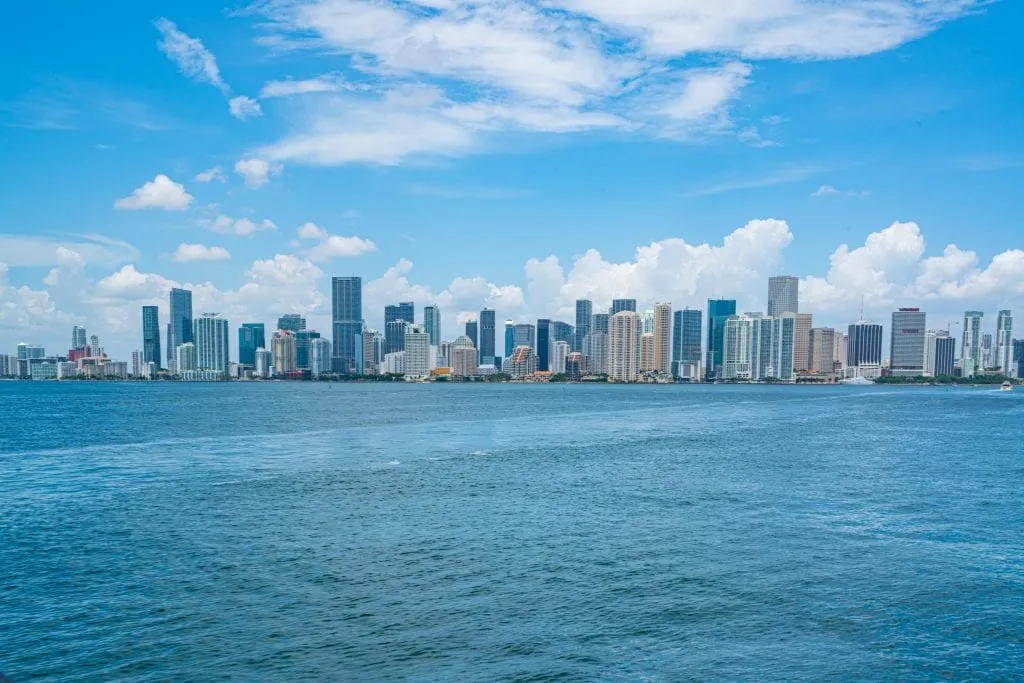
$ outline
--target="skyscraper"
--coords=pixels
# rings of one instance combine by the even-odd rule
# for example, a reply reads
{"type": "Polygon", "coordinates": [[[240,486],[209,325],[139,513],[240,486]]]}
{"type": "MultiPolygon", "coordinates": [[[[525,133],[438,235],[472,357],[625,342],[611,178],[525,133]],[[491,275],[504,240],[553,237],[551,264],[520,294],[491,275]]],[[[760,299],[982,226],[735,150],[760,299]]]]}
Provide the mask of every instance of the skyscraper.
{"type": "MultiPolygon", "coordinates": [[[[72,335],[72,341],[70,349],[84,349],[87,345],[87,336],[85,327],[78,326],[73,326],[72,335]]],[[[145,312],[144,314],[144,322],[145,320],[145,312]]],[[[158,363],[162,361],[162,357],[161,359],[158,363]]]]}
{"type": "MultiPolygon", "coordinates": [[[[641,336],[640,353],[640,371],[643,373],[650,373],[654,372],[654,332],[643,332],[641,336]]],[[[643,329],[643,321],[640,328],[643,329]]]]}
{"type": "Polygon", "coordinates": [[[796,323],[794,346],[794,370],[797,372],[807,372],[810,368],[810,331],[813,326],[813,316],[809,313],[796,313],[796,323]]]}
{"type": "Polygon", "coordinates": [[[672,346],[672,309],[669,303],[657,303],[654,309],[654,327],[653,331],[654,339],[653,353],[654,357],[654,371],[666,375],[671,374],[672,346]]]}
{"type": "Polygon", "coordinates": [[[329,340],[321,338],[310,339],[308,352],[309,356],[309,369],[313,377],[318,377],[330,373],[332,369],[332,361],[331,344],[329,340]]]}
{"type": "Polygon", "coordinates": [[[925,350],[924,375],[931,377],[936,376],[936,339],[949,337],[948,331],[944,330],[934,330],[927,330],[925,334],[925,350]]]}
{"type": "Polygon", "coordinates": [[[982,347],[983,311],[966,311],[964,315],[963,334],[961,349],[961,365],[963,376],[968,377],[983,369],[982,354],[982,347]]]}
{"type": "Polygon", "coordinates": [[[830,374],[834,372],[835,349],[836,345],[835,341],[836,331],[831,328],[812,328],[810,332],[810,371],[819,374],[830,374]]]}
{"type": "Polygon", "coordinates": [[[421,325],[407,325],[405,336],[405,375],[412,377],[428,377],[434,365],[431,358],[429,336],[421,325]]]}
{"type": "Polygon", "coordinates": [[[229,332],[227,320],[215,314],[205,314],[194,320],[194,332],[197,360],[197,369],[203,371],[211,371],[223,376],[227,376],[229,363],[229,332]]]}
{"type": "Polygon", "coordinates": [[[571,348],[568,342],[559,340],[552,343],[551,364],[551,370],[552,374],[566,374],[566,362],[571,348]]]}
{"type": "Polygon", "coordinates": [[[573,351],[582,352],[585,336],[590,333],[591,329],[593,313],[593,306],[590,300],[581,299],[576,301],[575,306],[575,337],[573,351]]]}
{"type": "Polygon", "coordinates": [[[792,276],[778,276],[769,278],[769,286],[767,316],[778,316],[784,313],[799,313],[799,279],[792,276]]]}
{"type": "Polygon", "coordinates": [[[747,316],[740,316],[734,315],[727,318],[722,324],[723,349],[721,366],[722,370],[720,379],[731,381],[743,381],[752,379],[753,365],[751,356],[753,351],[753,319],[747,316]]]}
{"type": "Polygon", "coordinates": [[[608,363],[608,371],[609,379],[618,382],[636,382],[639,377],[642,327],[642,317],[634,311],[623,310],[611,316],[610,323],[608,363]]]}
{"type": "Polygon", "coordinates": [[[934,376],[939,377],[951,377],[954,375],[955,361],[955,339],[948,335],[935,338],[935,349],[934,376]]]}
{"type": "Polygon", "coordinates": [[[260,348],[266,348],[265,327],[263,323],[243,323],[238,331],[238,352],[239,364],[247,366],[254,367],[256,363],[256,350],[260,348]]]}
{"type": "Polygon", "coordinates": [[[989,333],[984,333],[982,339],[982,359],[981,368],[986,370],[994,366],[994,359],[993,336],[989,333]]]}
{"type": "Polygon", "coordinates": [[[504,337],[504,343],[503,356],[506,358],[510,356],[515,347],[515,328],[516,326],[513,320],[509,319],[505,320],[504,337]]]}
{"type": "MultiPolygon", "coordinates": [[[[157,306],[142,306],[143,351],[142,358],[143,363],[147,364],[151,362],[158,368],[162,367],[163,359],[161,352],[160,326],[159,319],[159,310],[157,306]]],[[[85,331],[84,328],[74,328],[80,330],[83,335],[85,331]]],[[[81,346],[75,346],[76,350],[83,347],[81,346]]],[[[84,342],[84,338],[79,341],[84,342]]]]}
{"type": "Polygon", "coordinates": [[[173,287],[169,295],[170,309],[170,316],[168,328],[167,351],[168,367],[173,366],[176,362],[176,350],[178,345],[194,341],[193,326],[192,291],[173,287]]]}
{"type": "Polygon", "coordinates": [[[537,322],[536,352],[538,359],[538,371],[548,371],[550,358],[551,330],[551,321],[548,319],[539,319],[537,322]]]}
{"type": "Polygon", "coordinates": [[[496,315],[493,309],[485,308],[480,311],[479,326],[479,363],[482,365],[495,365],[497,356],[496,351],[496,315]]]}
{"type": "Polygon", "coordinates": [[[552,344],[560,341],[564,341],[570,345],[570,349],[574,341],[575,336],[573,328],[571,324],[561,321],[552,321],[550,331],[552,344]]]}
{"type": "Polygon", "coordinates": [[[1013,365],[1013,372],[1012,376],[1019,379],[1024,377],[1024,340],[1013,340],[1012,344],[1013,350],[1013,357],[1012,361],[1013,365]]]}
{"type": "Polygon", "coordinates": [[[915,377],[924,375],[926,355],[926,314],[917,308],[901,308],[892,314],[890,353],[890,373],[895,376],[915,377]]]}
{"type": "Polygon", "coordinates": [[[609,333],[610,329],[610,315],[606,313],[595,313],[592,318],[592,331],[597,332],[609,333]]]}
{"type": "Polygon", "coordinates": [[[332,282],[332,300],[333,372],[345,374],[361,374],[363,316],[362,312],[361,277],[333,277],[332,282]]]}
{"type": "Polygon", "coordinates": [[[635,299],[613,299],[610,313],[611,317],[618,313],[625,311],[636,312],[637,307],[637,303],[635,299]]]}
{"type": "Polygon", "coordinates": [[[409,323],[401,319],[397,319],[389,321],[385,325],[385,354],[397,353],[405,350],[405,337],[409,323]]]}
{"type": "Polygon", "coordinates": [[[1011,376],[1012,370],[1013,351],[1012,342],[1012,332],[1013,322],[1011,310],[1002,310],[998,312],[997,325],[997,329],[995,342],[996,346],[995,351],[994,366],[999,368],[1004,375],[1011,376]]]}
{"type": "Polygon", "coordinates": [[[775,381],[790,382],[795,380],[793,361],[795,345],[796,315],[792,313],[785,313],[778,316],[761,316],[751,317],[751,328],[750,379],[757,381],[775,381]]]}
{"type": "Polygon", "coordinates": [[[536,329],[534,325],[527,323],[520,323],[514,325],[513,329],[512,346],[513,351],[521,346],[528,346],[535,353],[537,345],[536,336],[536,329]]]}
{"type": "Polygon", "coordinates": [[[588,367],[590,372],[596,375],[608,375],[609,333],[592,331],[584,340],[584,349],[583,354],[588,358],[588,367]]]}
{"type": "Polygon", "coordinates": [[[278,329],[273,335],[271,349],[275,376],[282,377],[297,371],[296,337],[294,333],[289,330],[278,329]]]}
{"type": "Polygon", "coordinates": [[[309,352],[311,341],[321,337],[320,333],[316,331],[304,329],[294,333],[295,337],[296,357],[296,370],[310,370],[310,361],[309,352]]]}
{"type": "Polygon", "coordinates": [[[472,342],[474,348],[479,348],[479,330],[477,320],[466,320],[465,327],[465,334],[472,342]]]}
{"type": "Polygon", "coordinates": [[[300,314],[293,313],[279,316],[277,329],[289,331],[295,333],[306,329],[306,319],[300,314]]]}
{"type": "Polygon", "coordinates": [[[684,379],[690,381],[695,381],[699,379],[702,360],[702,337],[701,333],[702,319],[702,311],[690,308],[675,312],[673,323],[673,348],[672,352],[673,376],[677,379],[684,379]]]}
{"type": "Polygon", "coordinates": [[[868,379],[877,378],[881,373],[882,347],[883,326],[863,321],[859,321],[848,326],[847,343],[847,375],[851,377],[862,377],[868,379]]]}
{"type": "Polygon", "coordinates": [[[643,312],[642,317],[643,333],[647,333],[654,334],[655,314],[653,309],[648,309],[643,312]]]}
{"type": "Polygon", "coordinates": [[[708,321],[705,372],[706,378],[710,380],[716,379],[723,361],[724,347],[724,337],[725,321],[736,314],[736,300],[708,300],[708,321]]]}
{"type": "Polygon", "coordinates": [[[92,357],[97,358],[102,355],[102,348],[101,350],[99,339],[97,335],[92,335],[90,338],[90,345],[91,353],[92,357]]]}
{"type": "Polygon", "coordinates": [[[402,302],[396,305],[389,305],[385,307],[385,325],[394,320],[402,320],[411,325],[415,323],[415,307],[413,302],[402,302]]]}
{"type": "Polygon", "coordinates": [[[429,305],[424,307],[423,311],[424,315],[424,327],[432,346],[439,346],[442,338],[441,333],[441,316],[439,307],[435,305],[429,305]]]}

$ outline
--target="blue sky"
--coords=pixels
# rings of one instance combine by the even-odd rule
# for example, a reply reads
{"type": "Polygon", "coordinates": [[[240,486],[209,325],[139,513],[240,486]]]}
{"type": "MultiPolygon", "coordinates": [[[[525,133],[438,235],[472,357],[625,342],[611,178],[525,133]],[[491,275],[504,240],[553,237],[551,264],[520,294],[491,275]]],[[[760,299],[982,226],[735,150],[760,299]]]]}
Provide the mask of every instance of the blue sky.
{"type": "Polygon", "coordinates": [[[235,324],[298,309],[325,330],[330,275],[362,274],[367,285],[367,323],[377,325],[384,304],[402,299],[442,305],[445,336],[458,334],[457,322],[488,304],[503,318],[566,317],[578,295],[602,302],[618,295],[697,306],[710,295],[737,297],[742,311],[763,309],[767,275],[785,272],[804,277],[802,304],[822,324],[842,325],[856,317],[863,297],[869,315],[884,322],[895,305],[921,305],[937,327],[975,305],[991,312],[1024,300],[1024,247],[1019,217],[1024,165],[1024,87],[1017,31],[1024,21],[1021,3],[956,0],[837,2],[738,0],[709,8],[696,0],[586,0],[384,3],[355,0],[274,0],[251,4],[113,2],[62,11],[59,20],[38,4],[8,8],[0,53],[0,311],[0,350],[28,340],[63,349],[72,324],[83,323],[121,357],[139,345],[141,304],[166,302],[166,290],[179,283],[195,288],[198,309],[222,312],[235,324]]]}

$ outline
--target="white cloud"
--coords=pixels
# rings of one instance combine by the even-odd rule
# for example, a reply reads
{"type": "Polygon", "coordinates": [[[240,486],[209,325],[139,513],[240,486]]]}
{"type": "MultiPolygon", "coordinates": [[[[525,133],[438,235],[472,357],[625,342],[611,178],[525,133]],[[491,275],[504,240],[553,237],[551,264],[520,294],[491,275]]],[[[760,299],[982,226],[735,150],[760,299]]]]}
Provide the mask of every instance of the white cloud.
{"type": "Polygon", "coordinates": [[[328,234],[326,231],[310,221],[300,226],[297,230],[297,234],[300,239],[307,240],[314,240],[326,238],[328,234]]]}
{"type": "Polygon", "coordinates": [[[300,80],[291,80],[271,81],[266,83],[261,90],[260,97],[264,99],[321,93],[336,92],[344,90],[356,89],[353,85],[347,83],[338,75],[326,75],[310,79],[300,80]]]}
{"type": "Polygon", "coordinates": [[[172,211],[179,211],[187,209],[191,204],[193,197],[185,191],[183,185],[175,182],[163,174],[158,174],[153,181],[146,182],[129,196],[115,201],[113,206],[117,209],[127,210],[162,209],[172,211]]]}
{"type": "Polygon", "coordinates": [[[197,223],[217,233],[224,234],[232,234],[240,236],[252,236],[258,232],[276,230],[276,225],[268,219],[258,222],[252,220],[248,218],[241,218],[235,219],[222,214],[213,219],[200,219],[197,223]]]}
{"type": "Polygon", "coordinates": [[[306,253],[311,261],[316,262],[330,260],[336,258],[349,258],[377,251],[377,245],[370,240],[354,236],[348,236],[328,235],[317,245],[309,249],[306,253]]]}
{"type": "Polygon", "coordinates": [[[199,40],[180,31],[174,23],[164,18],[156,20],[155,25],[162,35],[162,39],[158,44],[160,50],[176,64],[183,74],[194,80],[215,86],[226,95],[231,90],[222,78],[214,56],[199,40]]]}
{"type": "Polygon", "coordinates": [[[229,99],[229,105],[230,113],[237,119],[244,120],[261,116],[262,112],[260,104],[255,100],[246,96],[237,96],[229,99]]]}
{"type": "Polygon", "coordinates": [[[194,244],[182,243],[177,248],[172,257],[175,262],[211,261],[226,260],[231,258],[230,254],[227,249],[217,246],[210,247],[199,244],[194,244]]]}
{"type": "Polygon", "coordinates": [[[213,181],[222,182],[226,182],[227,178],[222,167],[218,165],[201,172],[194,177],[194,181],[202,183],[209,183],[213,181]]]}
{"type": "Polygon", "coordinates": [[[717,67],[688,70],[681,75],[680,83],[676,86],[679,92],[668,101],[662,109],[662,113],[670,119],[687,122],[702,121],[715,118],[717,124],[722,125],[727,121],[726,104],[747,84],[752,70],[749,64],[734,62],[717,67]]]}
{"type": "Polygon", "coordinates": [[[45,267],[61,264],[62,254],[69,252],[75,253],[87,263],[104,266],[114,266],[138,258],[140,252],[130,244],[97,235],[71,235],[64,239],[55,237],[0,234],[0,254],[8,266],[23,267],[45,267]]]}
{"type": "Polygon", "coordinates": [[[275,163],[271,163],[265,160],[256,158],[239,160],[235,165],[235,172],[243,176],[246,186],[253,189],[259,188],[267,184],[271,176],[279,174],[283,168],[280,164],[275,163]]]}
{"type": "Polygon", "coordinates": [[[870,191],[864,190],[840,190],[830,185],[821,185],[818,189],[811,193],[811,196],[816,198],[825,197],[845,196],[849,197],[866,196],[870,195],[870,191]]]}

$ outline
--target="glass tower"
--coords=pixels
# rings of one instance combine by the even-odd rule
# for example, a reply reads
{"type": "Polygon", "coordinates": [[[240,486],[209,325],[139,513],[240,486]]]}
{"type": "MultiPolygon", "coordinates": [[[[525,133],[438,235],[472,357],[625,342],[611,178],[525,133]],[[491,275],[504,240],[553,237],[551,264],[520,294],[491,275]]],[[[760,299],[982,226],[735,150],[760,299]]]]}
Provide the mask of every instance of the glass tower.
{"type": "Polygon", "coordinates": [[[239,364],[255,367],[256,362],[256,350],[260,348],[266,348],[265,327],[263,323],[244,323],[239,329],[238,350],[239,364]]]}
{"type": "Polygon", "coordinates": [[[701,333],[703,312],[696,309],[685,309],[674,312],[673,321],[673,331],[672,364],[674,377],[695,380],[701,362],[702,344],[701,333]]]}
{"type": "Polygon", "coordinates": [[[428,335],[430,345],[435,346],[439,346],[441,341],[441,319],[439,306],[434,305],[424,306],[424,328],[428,335]]]}
{"type": "Polygon", "coordinates": [[[549,370],[551,338],[551,320],[547,319],[538,319],[536,331],[538,365],[537,369],[542,372],[549,370]]]}
{"type": "Polygon", "coordinates": [[[161,344],[159,318],[159,310],[157,306],[142,306],[143,348],[143,363],[154,363],[158,369],[162,366],[163,360],[161,353],[161,344]]]}
{"type": "Polygon", "coordinates": [[[584,340],[591,330],[593,314],[593,303],[589,300],[577,300],[575,304],[576,309],[575,330],[575,336],[573,350],[578,352],[582,352],[584,340]]]}
{"type": "Polygon", "coordinates": [[[718,372],[723,363],[725,322],[732,316],[736,315],[736,300],[708,300],[707,356],[705,367],[707,379],[714,379],[718,377],[718,372]]]}
{"type": "Polygon", "coordinates": [[[773,317],[788,313],[799,313],[799,279],[792,276],[777,276],[769,278],[769,287],[767,315],[773,317]]]}
{"type": "Polygon", "coordinates": [[[173,288],[170,293],[170,321],[168,327],[167,354],[168,364],[173,365],[176,360],[176,352],[177,346],[186,343],[194,342],[193,327],[192,292],[188,290],[173,288]]]}
{"type": "Polygon", "coordinates": [[[362,354],[362,332],[363,328],[362,307],[361,278],[357,276],[332,278],[332,301],[333,371],[344,374],[360,374],[362,370],[359,364],[362,354]]]}
{"type": "Polygon", "coordinates": [[[479,346],[480,364],[488,365],[495,364],[496,350],[496,318],[494,309],[485,308],[480,312],[479,325],[479,346]]]}

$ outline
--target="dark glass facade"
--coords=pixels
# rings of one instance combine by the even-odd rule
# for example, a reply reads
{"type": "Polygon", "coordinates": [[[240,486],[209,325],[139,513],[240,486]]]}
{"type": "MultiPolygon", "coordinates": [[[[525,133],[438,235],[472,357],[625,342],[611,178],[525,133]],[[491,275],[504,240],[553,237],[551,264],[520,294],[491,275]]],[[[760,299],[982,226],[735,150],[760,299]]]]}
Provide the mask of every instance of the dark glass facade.
{"type": "Polygon", "coordinates": [[[939,376],[952,377],[954,374],[955,360],[955,339],[952,337],[939,337],[935,339],[935,367],[934,372],[935,376],[939,376]]]}
{"type": "Polygon", "coordinates": [[[159,310],[157,306],[142,306],[143,348],[143,363],[154,363],[159,369],[163,364],[163,358],[161,352],[161,339],[159,317],[159,310]]]}
{"type": "Polygon", "coordinates": [[[170,305],[170,320],[168,326],[168,336],[166,353],[170,365],[176,360],[176,350],[178,346],[187,343],[194,342],[193,325],[192,291],[175,288],[171,290],[169,299],[170,305]]]}
{"type": "Polygon", "coordinates": [[[280,317],[278,321],[277,329],[297,333],[306,329],[306,321],[304,317],[299,314],[287,314],[280,317]]]}
{"type": "Polygon", "coordinates": [[[536,342],[538,361],[538,371],[549,371],[551,336],[551,320],[547,319],[540,319],[537,321],[536,334],[536,342]]]}
{"type": "Polygon", "coordinates": [[[736,315],[736,300],[708,300],[707,313],[708,320],[706,354],[705,373],[707,379],[712,380],[717,378],[719,368],[721,367],[724,354],[724,332],[726,320],[730,317],[736,315]]]}
{"type": "Polygon", "coordinates": [[[309,330],[301,330],[295,333],[296,345],[296,366],[298,370],[310,370],[309,352],[311,340],[321,338],[320,332],[309,330]]]}
{"type": "Polygon", "coordinates": [[[613,299],[611,308],[610,315],[614,315],[620,312],[625,311],[636,312],[637,308],[637,303],[635,299],[613,299]]]}
{"type": "Polygon", "coordinates": [[[484,309],[480,312],[479,327],[479,333],[480,337],[479,342],[480,360],[481,364],[495,364],[496,352],[496,315],[494,310],[490,309],[484,309]]]}
{"type": "Polygon", "coordinates": [[[256,361],[256,350],[260,348],[266,348],[265,331],[265,327],[263,323],[245,323],[238,329],[238,350],[239,364],[255,367],[256,361]]]}
{"type": "Polygon", "coordinates": [[[609,333],[609,327],[610,315],[603,313],[593,314],[591,332],[598,332],[609,333]]]}
{"type": "Polygon", "coordinates": [[[398,319],[385,323],[385,354],[400,352],[405,350],[405,335],[408,324],[405,320],[398,319]]]}
{"type": "Polygon", "coordinates": [[[363,318],[362,320],[361,277],[333,277],[332,282],[332,306],[333,368],[335,372],[346,374],[356,374],[361,372],[363,318]]]}
{"type": "Polygon", "coordinates": [[[476,320],[470,320],[465,323],[465,335],[473,342],[473,347],[479,349],[479,335],[478,324],[476,320]]]}
{"type": "Polygon", "coordinates": [[[593,314],[593,306],[591,300],[577,300],[575,304],[575,336],[573,346],[573,350],[577,352],[582,352],[584,340],[591,330],[593,314]]]}
{"type": "Polygon", "coordinates": [[[702,356],[702,311],[695,309],[686,309],[673,312],[673,335],[672,358],[673,375],[678,378],[679,374],[678,370],[680,365],[700,365],[702,356]]]}
{"type": "Polygon", "coordinates": [[[848,328],[847,351],[847,366],[881,365],[882,355],[882,325],[861,322],[852,324],[848,328]]]}

